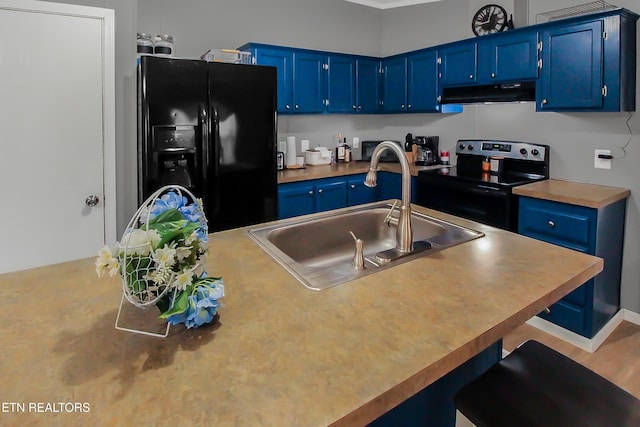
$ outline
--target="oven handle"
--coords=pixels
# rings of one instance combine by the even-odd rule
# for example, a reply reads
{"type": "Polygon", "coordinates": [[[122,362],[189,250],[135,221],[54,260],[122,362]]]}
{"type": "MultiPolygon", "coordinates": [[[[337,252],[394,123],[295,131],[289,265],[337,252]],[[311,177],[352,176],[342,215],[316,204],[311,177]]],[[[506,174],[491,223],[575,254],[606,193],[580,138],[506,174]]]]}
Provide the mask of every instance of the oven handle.
{"type": "Polygon", "coordinates": [[[494,196],[503,196],[508,195],[508,191],[506,191],[496,188],[482,185],[478,185],[475,187],[459,188],[458,190],[462,191],[466,191],[470,193],[485,195],[494,196]]]}

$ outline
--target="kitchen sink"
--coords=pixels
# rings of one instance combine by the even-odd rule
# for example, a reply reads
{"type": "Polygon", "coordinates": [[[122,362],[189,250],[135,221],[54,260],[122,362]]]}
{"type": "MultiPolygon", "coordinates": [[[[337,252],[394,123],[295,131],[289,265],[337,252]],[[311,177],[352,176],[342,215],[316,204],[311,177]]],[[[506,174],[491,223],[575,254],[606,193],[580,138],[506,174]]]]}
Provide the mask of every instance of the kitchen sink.
{"type": "Polygon", "coordinates": [[[303,217],[297,217],[271,225],[248,230],[248,234],[258,245],[309,289],[322,290],[399,264],[437,251],[481,237],[483,233],[440,220],[417,212],[412,212],[411,217],[413,232],[414,250],[396,257],[390,262],[380,258],[378,254],[391,250],[396,247],[396,230],[385,221],[393,206],[385,201],[334,211],[330,211],[303,217]],[[363,241],[364,269],[359,270],[354,267],[353,260],[356,246],[351,233],[363,241]]]}

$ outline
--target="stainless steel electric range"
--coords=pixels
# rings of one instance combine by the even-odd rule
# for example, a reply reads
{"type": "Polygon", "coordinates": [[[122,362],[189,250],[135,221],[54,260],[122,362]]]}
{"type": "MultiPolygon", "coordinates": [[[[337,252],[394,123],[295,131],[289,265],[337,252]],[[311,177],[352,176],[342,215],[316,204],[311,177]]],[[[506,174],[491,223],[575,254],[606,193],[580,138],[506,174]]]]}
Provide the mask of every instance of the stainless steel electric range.
{"type": "Polygon", "coordinates": [[[549,147],[545,145],[510,141],[482,140],[459,140],[456,149],[457,161],[454,167],[420,171],[417,178],[416,203],[420,205],[493,226],[517,232],[518,199],[516,195],[512,194],[513,187],[549,178],[549,147]]]}

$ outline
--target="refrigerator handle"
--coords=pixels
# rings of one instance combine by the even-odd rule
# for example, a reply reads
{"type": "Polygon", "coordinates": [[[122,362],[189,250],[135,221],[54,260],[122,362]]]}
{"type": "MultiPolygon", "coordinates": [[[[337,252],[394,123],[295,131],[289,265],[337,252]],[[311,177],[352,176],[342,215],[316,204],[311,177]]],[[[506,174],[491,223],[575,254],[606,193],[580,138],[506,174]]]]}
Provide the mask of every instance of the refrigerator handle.
{"type": "Polygon", "coordinates": [[[219,133],[219,114],[218,110],[214,105],[210,97],[210,128],[208,160],[210,164],[214,178],[209,180],[210,187],[208,191],[208,194],[213,196],[213,213],[218,214],[222,208],[219,187],[220,150],[219,145],[220,134],[219,133]]]}
{"type": "Polygon", "coordinates": [[[200,161],[202,165],[201,169],[203,190],[206,190],[208,171],[210,161],[209,156],[210,148],[208,143],[209,139],[209,130],[207,112],[206,108],[200,105],[198,116],[199,114],[199,124],[201,131],[201,139],[200,144],[202,152],[200,161]]]}

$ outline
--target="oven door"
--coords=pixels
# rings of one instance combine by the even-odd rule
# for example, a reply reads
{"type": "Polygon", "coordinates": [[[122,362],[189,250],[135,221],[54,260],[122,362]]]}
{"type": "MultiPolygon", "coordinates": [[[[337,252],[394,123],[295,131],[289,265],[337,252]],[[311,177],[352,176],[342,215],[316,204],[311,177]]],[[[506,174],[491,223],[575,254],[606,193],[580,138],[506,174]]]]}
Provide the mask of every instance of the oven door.
{"type": "Polygon", "coordinates": [[[420,174],[417,181],[416,198],[416,203],[422,206],[437,210],[485,224],[512,231],[517,231],[517,202],[516,197],[512,195],[510,189],[486,184],[461,181],[450,177],[424,174],[420,174]]]}

